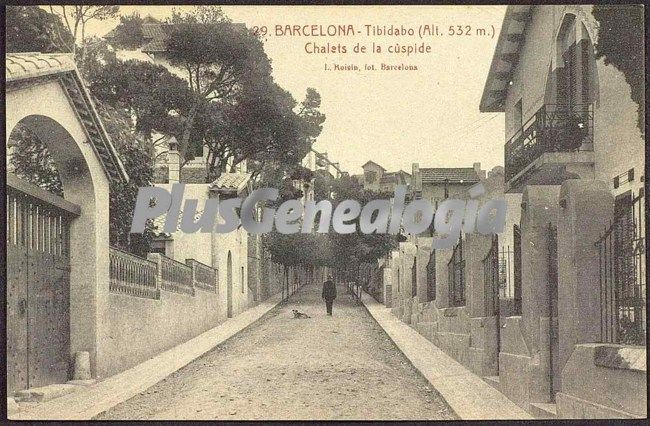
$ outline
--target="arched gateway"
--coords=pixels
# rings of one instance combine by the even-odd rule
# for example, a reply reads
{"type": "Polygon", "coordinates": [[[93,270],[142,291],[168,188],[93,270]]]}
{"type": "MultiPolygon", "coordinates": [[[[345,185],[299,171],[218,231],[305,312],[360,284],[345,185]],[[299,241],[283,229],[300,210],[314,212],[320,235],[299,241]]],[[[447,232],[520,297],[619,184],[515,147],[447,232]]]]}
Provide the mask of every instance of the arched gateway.
{"type": "Polygon", "coordinates": [[[63,186],[64,198],[58,197],[11,175],[7,174],[7,382],[8,392],[70,380],[73,356],[78,350],[91,353],[91,369],[94,376],[101,375],[101,354],[97,349],[102,338],[101,325],[104,315],[104,301],[108,293],[109,261],[109,183],[114,180],[128,180],[127,175],[109,139],[75,66],[72,55],[26,53],[6,55],[6,142],[17,125],[27,127],[45,144],[55,163],[63,186]]]}

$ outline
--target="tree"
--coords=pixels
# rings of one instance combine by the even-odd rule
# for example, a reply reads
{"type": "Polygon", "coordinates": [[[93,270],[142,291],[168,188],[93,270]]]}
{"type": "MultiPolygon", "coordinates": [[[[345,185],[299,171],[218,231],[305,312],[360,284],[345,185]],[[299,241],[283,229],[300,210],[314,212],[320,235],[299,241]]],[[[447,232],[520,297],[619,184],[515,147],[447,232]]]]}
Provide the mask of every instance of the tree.
{"type": "Polygon", "coordinates": [[[307,88],[305,99],[301,104],[298,114],[302,119],[304,133],[307,138],[310,148],[322,131],[322,126],[326,119],[326,116],[320,112],[321,100],[320,94],[313,88],[307,88]]]}
{"type": "MultiPolygon", "coordinates": [[[[117,108],[122,108],[135,118],[135,130],[140,133],[146,138],[150,140],[154,131],[178,136],[181,132],[183,116],[189,108],[190,99],[191,95],[186,81],[170,72],[163,66],[141,61],[134,60],[122,61],[115,59],[108,61],[88,76],[88,84],[91,91],[98,99],[117,108]]],[[[93,61],[87,61],[88,66],[93,61]]]]}
{"type": "Polygon", "coordinates": [[[139,13],[135,12],[130,15],[120,16],[120,22],[113,32],[114,36],[111,42],[115,47],[127,49],[136,49],[142,46],[145,41],[142,30],[143,19],[141,18],[139,13]]]}
{"type": "Polygon", "coordinates": [[[86,26],[89,21],[94,20],[102,21],[116,17],[119,11],[119,6],[115,5],[93,6],[82,5],[60,6],[54,6],[50,5],[49,8],[50,13],[58,17],[65,27],[65,32],[58,26],[54,27],[54,32],[60,44],[65,47],[66,51],[74,54],[79,68],[83,66],[85,57],[86,45],[86,26]]]}
{"type": "Polygon", "coordinates": [[[318,201],[330,198],[332,189],[332,186],[335,179],[328,171],[322,169],[314,171],[314,199],[318,201]]]}
{"type": "Polygon", "coordinates": [[[199,113],[201,107],[207,102],[229,103],[248,82],[270,80],[271,67],[270,62],[264,51],[261,40],[250,31],[235,25],[228,21],[217,6],[198,6],[191,12],[183,14],[174,12],[169,22],[172,25],[167,42],[167,54],[171,63],[187,72],[190,89],[193,95],[192,103],[183,126],[183,130],[178,149],[183,157],[187,152],[196,117],[199,113]]]}
{"type": "MultiPolygon", "coordinates": [[[[388,253],[397,246],[397,236],[386,233],[382,234],[365,234],[360,231],[358,216],[354,222],[356,226],[356,232],[349,234],[341,234],[333,233],[329,234],[334,250],[334,263],[343,270],[357,270],[359,264],[374,262],[388,253]]],[[[386,194],[381,194],[366,190],[353,178],[347,175],[343,175],[332,183],[332,201],[334,208],[343,200],[356,200],[363,206],[374,199],[387,199],[386,194]]]]}
{"type": "Polygon", "coordinates": [[[63,196],[63,187],[55,164],[45,144],[39,139],[37,135],[26,126],[18,124],[11,133],[9,140],[9,146],[14,147],[11,152],[9,165],[12,173],[23,179],[59,196],[63,196]]]}
{"type": "Polygon", "coordinates": [[[594,5],[592,14],[599,24],[598,33],[598,41],[595,46],[596,58],[604,58],[605,64],[612,64],[624,74],[626,82],[631,86],[631,98],[638,106],[638,116],[637,125],[641,132],[644,133],[645,101],[645,82],[644,65],[645,61],[644,38],[644,9],[642,5],[594,5]]]}
{"type": "Polygon", "coordinates": [[[113,245],[144,257],[149,250],[153,235],[153,222],[148,222],[143,234],[129,234],[139,187],[150,186],[153,179],[153,160],[145,142],[137,138],[130,128],[128,118],[118,110],[108,105],[98,103],[97,108],[103,123],[129,176],[129,182],[111,182],[110,195],[110,241],[113,245]]]}
{"type": "Polygon", "coordinates": [[[37,6],[6,6],[6,52],[33,52],[52,53],[69,52],[69,48],[73,43],[72,35],[68,33],[62,21],[58,16],[51,14],[37,6]]]}

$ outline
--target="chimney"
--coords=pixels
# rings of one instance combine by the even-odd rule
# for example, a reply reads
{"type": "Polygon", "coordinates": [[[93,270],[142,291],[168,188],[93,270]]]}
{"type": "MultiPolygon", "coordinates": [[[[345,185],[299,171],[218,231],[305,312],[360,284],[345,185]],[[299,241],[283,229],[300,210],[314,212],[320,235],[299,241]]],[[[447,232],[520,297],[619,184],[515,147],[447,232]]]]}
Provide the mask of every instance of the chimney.
{"type": "Polygon", "coordinates": [[[476,162],[474,163],[473,164],[473,168],[477,175],[479,176],[480,180],[485,180],[486,178],[486,172],[485,170],[481,170],[481,164],[480,162],[476,162]]]}
{"type": "Polygon", "coordinates": [[[169,142],[169,148],[167,156],[168,172],[168,182],[171,183],[180,182],[180,155],[178,151],[178,143],[175,137],[172,136],[169,142]]]}

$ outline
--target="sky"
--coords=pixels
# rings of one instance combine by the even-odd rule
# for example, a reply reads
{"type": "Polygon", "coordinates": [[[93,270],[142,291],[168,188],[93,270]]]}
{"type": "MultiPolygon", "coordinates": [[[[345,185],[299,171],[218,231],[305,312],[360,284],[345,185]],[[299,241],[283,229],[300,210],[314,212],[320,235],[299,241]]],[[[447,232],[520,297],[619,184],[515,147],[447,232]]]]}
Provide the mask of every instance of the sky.
{"type": "MultiPolygon", "coordinates": [[[[478,161],[486,171],[503,163],[504,118],[502,113],[479,113],[479,103],[505,11],[505,6],[437,6],[224,6],[223,11],[232,21],[268,29],[264,48],[272,62],[274,78],[278,84],[290,92],[298,102],[302,100],[308,87],[314,87],[322,96],[321,110],[327,118],[320,136],[314,146],[319,152],[327,152],[331,160],[340,162],[341,168],[353,174],[362,173],[361,166],[370,159],[390,171],[404,170],[410,173],[415,161],[422,167],[470,167],[478,161]],[[274,32],[277,27],[313,25],[354,27],[354,34],[339,34],[331,36],[299,35],[274,32]],[[414,36],[380,36],[366,35],[366,25],[414,28],[414,36]],[[408,56],[386,52],[388,46],[422,44],[430,48],[430,53],[418,53],[408,56]],[[307,53],[304,46],[312,41],[319,45],[346,45],[347,53],[307,53]],[[422,25],[437,25],[442,35],[419,39],[417,32],[422,25]],[[379,70],[382,63],[392,65],[417,65],[418,71],[379,70]],[[334,64],[358,66],[360,71],[333,70],[334,64]],[[366,53],[354,53],[353,46],[366,46],[366,53]],[[384,47],[381,53],[372,53],[372,43],[384,47]],[[460,28],[464,35],[449,35],[451,25],[457,34],[460,28]],[[374,65],[375,70],[365,70],[366,65],[374,65]]],[[[121,6],[120,14],[138,13],[164,19],[171,14],[172,6],[121,6]]],[[[117,25],[117,20],[89,23],[87,34],[102,36],[117,25]]]]}

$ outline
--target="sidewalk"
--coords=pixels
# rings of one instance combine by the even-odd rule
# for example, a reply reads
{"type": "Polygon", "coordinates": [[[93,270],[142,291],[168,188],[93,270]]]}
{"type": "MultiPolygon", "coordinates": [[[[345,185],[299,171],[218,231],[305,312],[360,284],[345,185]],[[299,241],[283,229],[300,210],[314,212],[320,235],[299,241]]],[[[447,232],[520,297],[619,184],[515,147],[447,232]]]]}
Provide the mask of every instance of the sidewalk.
{"type": "Polygon", "coordinates": [[[449,356],[420,334],[394,316],[389,309],[378,302],[367,293],[362,293],[362,301],[367,310],[414,366],[431,384],[442,396],[459,417],[464,420],[532,419],[534,418],[480,378],[449,356]]]}
{"type": "Polygon", "coordinates": [[[79,389],[75,392],[38,405],[9,416],[10,420],[87,420],[129,399],[150,387],[222,343],[256,321],[276,306],[281,300],[281,295],[277,294],[256,306],[247,310],[204,333],[134,367],[86,388],[79,389]]]}

